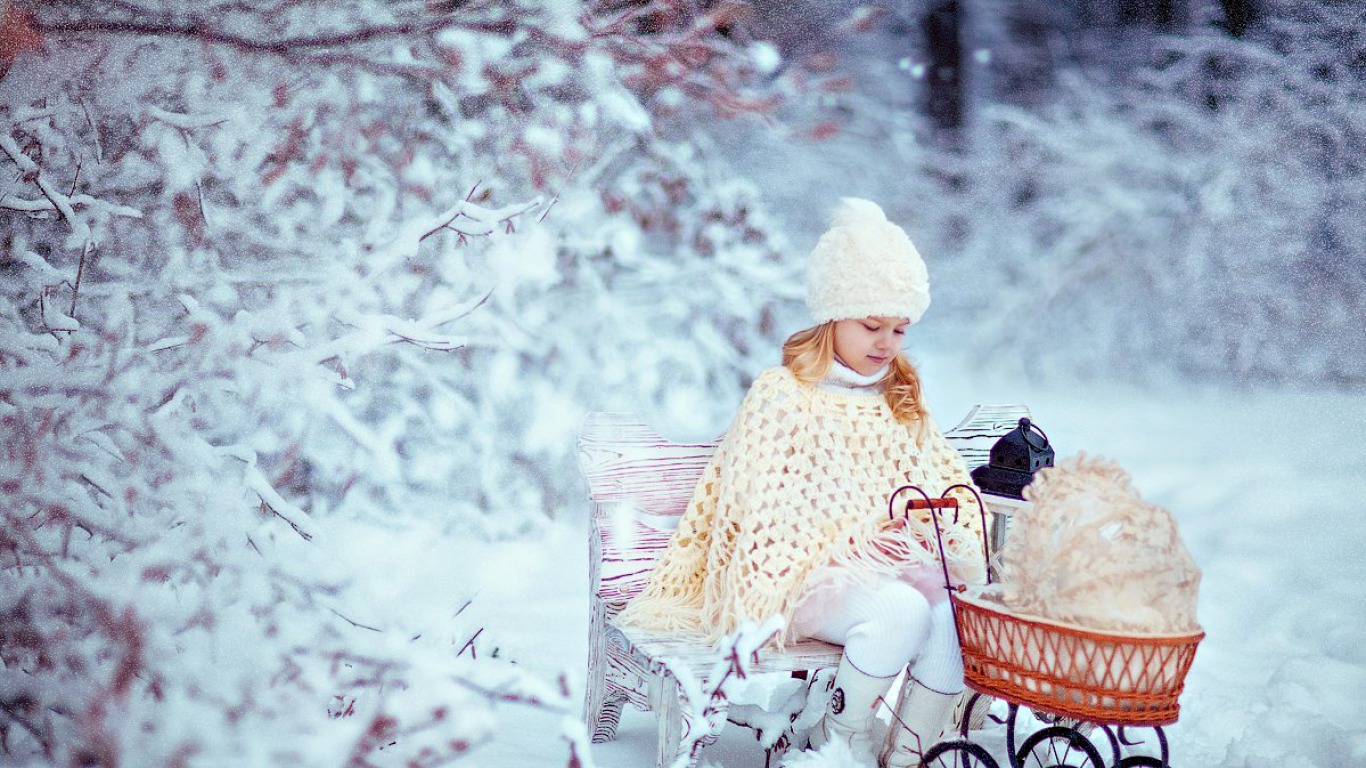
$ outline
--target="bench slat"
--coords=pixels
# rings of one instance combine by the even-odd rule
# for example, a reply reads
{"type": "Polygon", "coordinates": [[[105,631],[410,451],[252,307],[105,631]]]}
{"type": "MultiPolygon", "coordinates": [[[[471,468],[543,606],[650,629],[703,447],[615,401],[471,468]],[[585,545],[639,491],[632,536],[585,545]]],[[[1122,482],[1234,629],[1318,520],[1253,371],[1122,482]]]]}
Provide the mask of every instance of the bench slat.
{"type": "Polygon", "coordinates": [[[698,478],[719,444],[719,439],[708,443],[692,444],[674,443],[660,436],[632,414],[612,413],[590,413],[580,431],[579,454],[581,468],[588,482],[590,500],[600,503],[627,501],[646,512],[658,515],[681,515],[690,499],[698,478]]]}
{"type": "MultiPolygon", "coordinates": [[[[714,649],[702,636],[683,633],[658,633],[628,627],[620,629],[634,647],[652,659],[668,659],[671,665],[688,669],[700,678],[707,675],[715,664],[717,657],[714,649]]],[[[843,647],[812,639],[806,639],[789,644],[781,653],[768,649],[761,651],[753,672],[786,672],[838,666],[843,647]]]]}
{"type": "MultiPolygon", "coordinates": [[[[601,506],[595,503],[595,533],[599,538],[599,551],[597,595],[610,604],[622,603],[643,589],[651,569],[672,535],[673,526],[659,527],[654,523],[662,520],[638,517],[634,509],[624,504],[615,504],[604,513],[601,506]]],[[[676,524],[676,518],[661,518],[676,524]]],[[[616,609],[608,609],[615,616],[616,609]]]]}
{"type": "Polygon", "coordinates": [[[952,429],[944,433],[946,439],[962,456],[969,470],[988,463],[990,449],[1000,437],[1016,427],[1020,418],[1031,416],[1028,407],[1021,404],[1002,405],[978,405],[973,407],[962,421],[952,429]]]}

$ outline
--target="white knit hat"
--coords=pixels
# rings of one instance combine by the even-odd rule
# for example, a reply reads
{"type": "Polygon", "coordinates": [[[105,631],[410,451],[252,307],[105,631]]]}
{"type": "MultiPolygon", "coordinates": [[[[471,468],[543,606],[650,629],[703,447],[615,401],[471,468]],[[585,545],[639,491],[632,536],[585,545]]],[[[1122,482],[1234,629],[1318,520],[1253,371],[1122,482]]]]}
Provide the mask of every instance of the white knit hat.
{"type": "Polygon", "coordinates": [[[831,320],[856,319],[872,316],[905,317],[916,323],[930,304],[928,273],[923,258],[902,228],[890,222],[877,204],[863,199],[843,198],[834,212],[832,225],[821,237],[809,257],[807,304],[817,325],[831,320]]]}

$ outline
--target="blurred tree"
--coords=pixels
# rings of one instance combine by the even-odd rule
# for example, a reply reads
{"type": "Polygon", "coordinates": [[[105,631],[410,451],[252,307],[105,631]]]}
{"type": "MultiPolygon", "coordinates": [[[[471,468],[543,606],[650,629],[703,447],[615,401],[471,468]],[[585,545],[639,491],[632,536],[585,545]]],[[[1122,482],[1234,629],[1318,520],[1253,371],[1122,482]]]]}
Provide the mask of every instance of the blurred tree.
{"type": "Polygon", "coordinates": [[[979,95],[979,104],[1002,103],[1036,106],[1051,97],[1058,70],[1075,65],[1078,52],[1076,42],[1083,33],[1076,3],[1051,2],[1047,0],[1016,0],[1002,4],[989,13],[979,13],[973,18],[974,44],[990,52],[990,58],[986,66],[977,68],[984,82],[972,90],[979,95]]]}
{"type": "Polygon", "coordinates": [[[963,5],[957,0],[936,0],[926,5],[923,15],[923,26],[928,62],[925,96],[925,109],[933,124],[946,136],[952,139],[964,128],[968,117],[966,96],[968,72],[965,51],[964,29],[966,21],[963,5]]]}
{"type": "Polygon", "coordinates": [[[1117,0],[1120,21],[1127,24],[1149,24],[1165,30],[1173,29],[1178,25],[1184,0],[1117,0]]]}
{"type": "Polygon", "coordinates": [[[1160,37],[1154,60],[1118,83],[1067,72],[1058,96],[1042,109],[989,108],[969,175],[974,182],[956,204],[968,209],[1009,212],[969,223],[959,248],[970,255],[957,265],[977,289],[1015,302],[978,339],[993,352],[1028,348],[1030,366],[1041,371],[1054,365],[1097,375],[1145,376],[1157,369],[1198,378],[1324,382],[1358,387],[1366,378],[1359,350],[1366,349],[1366,331],[1352,320],[1365,307],[1366,263],[1361,217],[1345,213],[1360,205],[1366,184],[1366,125],[1362,119],[1361,11],[1345,14],[1336,2],[1287,3],[1264,16],[1240,38],[1229,34],[1216,13],[1188,35],[1160,37]]]}
{"type": "Polygon", "coordinates": [[[1256,21],[1258,14],[1257,3],[1253,0],[1220,0],[1224,11],[1225,19],[1224,23],[1229,32],[1236,37],[1240,37],[1247,31],[1248,27],[1256,21]]]}

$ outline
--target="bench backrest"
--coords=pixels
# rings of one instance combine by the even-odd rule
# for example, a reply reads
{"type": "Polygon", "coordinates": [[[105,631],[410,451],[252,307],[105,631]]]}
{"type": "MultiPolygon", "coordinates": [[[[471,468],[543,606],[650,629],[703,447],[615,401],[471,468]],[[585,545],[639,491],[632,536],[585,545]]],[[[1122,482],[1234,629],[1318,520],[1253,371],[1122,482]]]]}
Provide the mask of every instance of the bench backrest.
{"type": "MultiPolygon", "coordinates": [[[[700,475],[717,448],[721,438],[708,442],[681,444],[664,439],[633,414],[593,412],[585,418],[578,440],[580,465],[588,484],[593,518],[590,536],[591,585],[595,595],[605,601],[612,616],[628,598],[642,590],[649,572],[689,502],[700,475]]],[[[987,463],[990,448],[999,437],[1017,426],[1019,418],[1030,416],[1026,405],[976,405],[958,425],[944,435],[963,456],[969,469],[987,463]]]]}

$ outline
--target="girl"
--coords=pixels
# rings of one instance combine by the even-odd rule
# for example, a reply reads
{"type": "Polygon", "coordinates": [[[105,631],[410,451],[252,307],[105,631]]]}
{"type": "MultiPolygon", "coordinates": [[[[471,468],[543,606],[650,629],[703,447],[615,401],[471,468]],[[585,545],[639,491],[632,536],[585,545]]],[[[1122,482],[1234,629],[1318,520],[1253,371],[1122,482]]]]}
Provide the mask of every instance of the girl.
{"type": "MultiPolygon", "coordinates": [[[[845,198],[809,258],[808,304],[816,325],[793,335],[783,347],[783,365],[763,372],[752,385],[732,425],[699,482],[691,503],[643,592],[628,604],[619,621],[653,630],[705,632],[714,642],[743,622],[780,614],[788,620],[778,645],[806,636],[845,646],[826,714],[811,736],[814,747],[836,738],[849,743],[869,730],[879,701],[903,667],[911,668],[878,762],[885,768],[919,766],[922,753],[940,737],[963,685],[960,650],[928,516],[888,521],[888,496],[909,482],[933,494],[970,479],[959,455],[948,445],[924,408],[917,371],[900,351],[906,327],[920,318],[930,302],[924,262],[906,234],[871,201],[845,198]]],[[[982,571],[978,510],[964,495],[958,524],[946,515],[945,557],[955,581],[981,581],[982,571]]]]}

